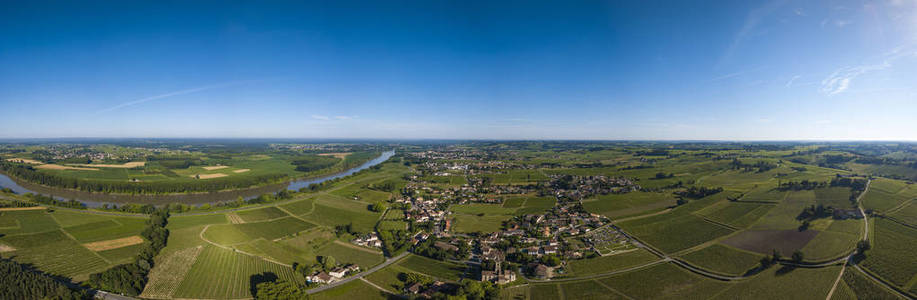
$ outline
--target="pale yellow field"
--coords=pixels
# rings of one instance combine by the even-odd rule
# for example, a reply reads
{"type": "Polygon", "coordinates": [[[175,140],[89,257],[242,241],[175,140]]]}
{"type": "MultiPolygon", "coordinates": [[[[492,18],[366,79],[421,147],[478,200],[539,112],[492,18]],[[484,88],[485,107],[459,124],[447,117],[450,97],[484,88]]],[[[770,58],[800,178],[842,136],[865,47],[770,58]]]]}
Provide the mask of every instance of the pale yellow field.
{"type": "Polygon", "coordinates": [[[39,169],[58,170],[78,170],[93,171],[97,171],[100,169],[92,168],[74,167],[58,165],[54,164],[44,164],[34,167],[39,169]]]}
{"type": "Polygon", "coordinates": [[[213,174],[203,174],[191,175],[189,176],[193,178],[199,176],[199,179],[208,179],[224,177],[228,176],[228,175],[221,173],[217,173],[213,174]]]}
{"type": "Polygon", "coordinates": [[[15,251],[17,250],[13,247],[7,245],[1,244],[0,245],[0,253],[6,252],[10,252],[15,251]]]}
{"type": "Polygon", "coordinates": [[[109,164],[68,164],[74,166],[87,167],[91,167],[114,168],[132,168],[145,166],[145,162],[130,162],[123,164],[119,165],[109,164]]]}
{"type": "Polygon", "coordinates": [[[250,171],[250,169],[240,169],[236,170],[233,170],[234,173],[242,173],[250,171]]]}
{"type": "Polygon", "coordinates": [[[228,168],[228,166],[204,166],[206,167],[201,167],[208,171],[217,170],[221,169],[228,168]]]}
{"type": "Polygon", "coordinates": [[[317,155],[322,156],[333,156],[340,159],[344,159],[347,156],[351,154],[352,153],[347,153],[341,152],[343,153],[322,153],[317,155]]]}
{"type": "Polygon", "coordinates": [[[139,236],[131,236],[129,237],[111,240],[94,242],[90,243],[83,244],[83,246],[93,251],[101,251],[120,248],[124,247],[138,244],[143,243],[144,240],[139,236]]]}
{"type": "Polygon", "coordinates": [[[39,210],[44,209],[47,207],[39,206],[35,206],[33,207],[14,207],[4,208],[0,208],[0,211],[13,211],[32,210],[39,210]]]}
{"type": "Polygon", "coordinates": [[[33,164],[42,164],[44,163],[34,160],[30,159],[16,158],[8,158],[7,161],[24,163],[33,164]]]}

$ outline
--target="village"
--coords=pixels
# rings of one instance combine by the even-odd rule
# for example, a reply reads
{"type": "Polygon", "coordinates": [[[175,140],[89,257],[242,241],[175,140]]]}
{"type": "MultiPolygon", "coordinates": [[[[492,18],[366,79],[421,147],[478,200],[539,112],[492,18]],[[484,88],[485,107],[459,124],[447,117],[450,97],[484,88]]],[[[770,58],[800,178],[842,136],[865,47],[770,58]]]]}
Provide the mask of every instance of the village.
{"type": "MultiPolygon", "coordinates": [[[[529,280],[545,280],[564,275],[567,261],[587,258],[609,253],[608,249],[629,248],[632,241],[611,225],[609,218],[586,212],[580,203],[581,199],[601,194],[624,193],[639,190],[640,186],[630,179],[601,176],[552,176],[540,181],[521,184],[497,184],[483,174],[499,174],[508,170],[526,170],[525,166],[496,160],[494,154],[477,151],[443,150],[411,153],[410,161],[415,162],[415,173],[406,177],[407,181],[400,195],[391,200],[396,206],[405,208],[404,220],[412,223],[417,230],[410,233],[411,252],[436,259],[466,264],[476,271],[467,273],[473,279],[502,285],[512,283],[524,277],[529,280]],[[453,225],[456,220],[455,208],[472,204],[487,207],[501,208],[507,199],[520,196],[547,198],[552,205],[541,210],[512,216],[503,222],[499,230],[492,232],[464,232],[455,230],[453,225]],[[436,178],[460,177],[463,184],[444,184],[436,178]]],[[[443,283],[435,281],[424,285],[413,284],[405,287],[405,294],[432,294],[443,283]]],[[[353,238],[352,243],[362,246],[382,248],[384,244],[376,232],[353,238]]],[[[331,274],[319,273],[312,277],[315,282],[325,283],[340,280],[331,274]]]]}

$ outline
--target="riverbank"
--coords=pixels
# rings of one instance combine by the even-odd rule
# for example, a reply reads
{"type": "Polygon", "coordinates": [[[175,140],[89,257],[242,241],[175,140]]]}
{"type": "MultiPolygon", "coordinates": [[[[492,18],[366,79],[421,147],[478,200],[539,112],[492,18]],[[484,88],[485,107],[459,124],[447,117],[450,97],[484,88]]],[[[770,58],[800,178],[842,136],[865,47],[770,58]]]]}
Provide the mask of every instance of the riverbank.
{"type": "Polygon", "coordinates": [[[51,196],[61,200],[75,200],[85,203],[90,207],[99,207],[105,204],[124,204],[128,203],[162,205],[174,203],[179,203],[192,205],[209,204],[236,200],[240,198],[245,199],[251,199],[267,193],[275,193],[285,189],[295,191],[313,184],[344,177],[384,162],[394,156],[395,152],[391,150],[383,153],[377,157],[348,170],[328,175],[306,179],[295,179],[284,182],[248,188],[209,192],[200,192],[173,194],[133,194],[99,193],[44,186],[13,178],[0,173],[0,186],[12,189],[17,194],[33,193],[51,196]]]}

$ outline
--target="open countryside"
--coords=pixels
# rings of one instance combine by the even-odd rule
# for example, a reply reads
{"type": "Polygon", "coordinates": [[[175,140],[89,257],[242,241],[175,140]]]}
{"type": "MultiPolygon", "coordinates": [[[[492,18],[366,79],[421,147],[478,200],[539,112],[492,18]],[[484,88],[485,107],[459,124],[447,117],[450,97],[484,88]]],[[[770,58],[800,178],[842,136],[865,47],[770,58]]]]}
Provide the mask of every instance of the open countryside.
{"type": "Polygon", "coordinates": [[[917,299],[917,76],[917,0],[505,1],[72,1],[0,1],[0,300],[359,300],[802,299],[806,300],[917,299]]]}

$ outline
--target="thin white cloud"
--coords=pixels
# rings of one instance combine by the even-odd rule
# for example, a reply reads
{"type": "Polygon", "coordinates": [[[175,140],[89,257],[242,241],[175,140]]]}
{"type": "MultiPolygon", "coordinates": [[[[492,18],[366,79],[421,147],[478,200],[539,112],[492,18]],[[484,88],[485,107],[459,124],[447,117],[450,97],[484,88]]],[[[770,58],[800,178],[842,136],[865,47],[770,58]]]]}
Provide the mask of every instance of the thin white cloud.
{"type": "Polygon", "coordinates": [[[161,99],[182,95],[190,94],[214,89],[221,88],[247,83],[255,82],[260,80],[250,80],[248,81],[238,81],[216,84],[199,87],[171,92],[154,96],[148,97],[126,102],[107,108],[97,111],[96,114],[100,114],[148,102],[161,99]]]}
{"type": "Polygon", "coordinates": [[[872,71],[881,70],[889,67],[891,65],[885,64],[879,64],[881,65],[859,66],[842,68],[837,70],[822,81],[822,86],[820,91],[830,96],[844,92],[848,89],[852,80],[865,73],[872,71]]]}
{"type": "Polygon", "coordinates": [[[331,119],[327,116],[321,115],[316,115],[314,114],[310,116],[313,117],[311,118],[318,120],[328,120],[331,119]]]}
{"type": "Polygon", "coordinates": [[[334,118],[338,120],[351,120],[356,118],[359,116],[335,116],[334,118]]]}
{"type": "Polygon", "coordinates": [[[796,75],[794,76],[784,85],[788,88],[792,87],[793,83],[802,76],[798,75],[796,75]]]}
{"type": "Polygon", "coordinates": [[[839,28],[842,28],[850,24],[852,24],[852,21],[844,20],[835,20],[834,23],[835,26],[839,28]]]}
{"type": "Polygon", "coordinates": [[[735,51],[740,47],[741,43],[756,30],[763,18],[771,14],[786,3],[786,0],[778,0],[776,1],[772,1],[763,6],[754,9],[747,15],[743,25],[737,33],[728,47],[717,63],[716,68],[722,65],[730,59],[735,51]]]}
{"type": "Polygon", "coordinates": [[[892,67],[894,62],[901,58],[911,56],[917,56],[917,52],[908,49],[908,47],[899,46],[887,52],[882,56],[882,63],[865,65],[844,67],[836,70],[822,81],[820,91],[830,96],[838,94],[848,90],[853,80],[862,75],[871,72],[884,70],[892,67]]]}
{"type": "Polygon", "coordinates": [[[797,8],[792,12],[798,16],[807,16],[806,12],[801,8],[797,8]]]}

